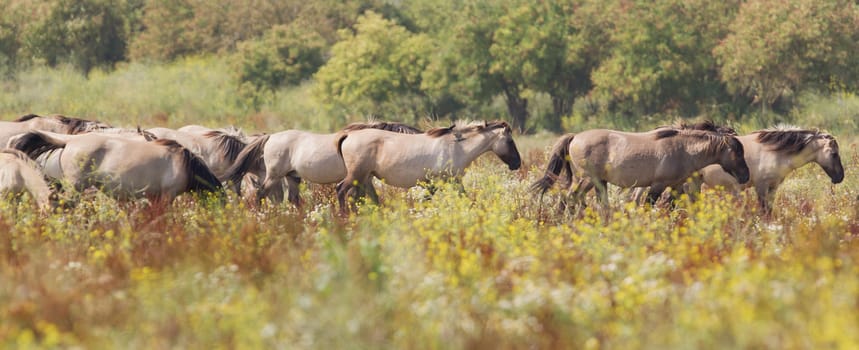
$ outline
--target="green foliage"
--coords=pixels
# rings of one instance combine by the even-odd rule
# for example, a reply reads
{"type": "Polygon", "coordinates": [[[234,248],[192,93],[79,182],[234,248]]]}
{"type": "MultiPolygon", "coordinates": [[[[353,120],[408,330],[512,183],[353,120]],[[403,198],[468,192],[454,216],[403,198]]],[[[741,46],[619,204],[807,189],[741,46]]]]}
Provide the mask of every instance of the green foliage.
{"type": "Polygon", "coordinates": [[[297,85],[302,81],[311,77],[323,63],[323,55],[326,47],[324,39],[317,33],[304,27],[290,25],[288,26],[276,26],[265,33],[262,39],[240,43],[233,64],[237,73],[242,93],[254,99],[261,92],[270,92],[287,85],[297,85]]]}
{"type": "Polygon", "coordinates": [[[371,11],[359,18],[356,24],[354,33],[346,30],[341,31],[342,39],[332,47],[330,60],[316,73],[319,98],[333,110],[347,114],[386,116],[409,115],[421,117],[420,113],[428,110],[420,103],[422,73],[435,44],[425,35],[411,33],[403,27],[371,11]]]}
{"type": "Polygon", "coordinates": [[[711,52],[725,35],[728,26],[739,5],[739,1],[690,1],[668,0],[654,3],[646,1],[618,2],[609,9],[613,28],[610,32],[611,55],[601,63],[594,75],[595,92],[617,110],[637,116],[663,111],[676,111],[686,116],[700,114],[699,106],[716,103],[726,98],[724,90],[716,75],[717,66],[711,52]]]}
{"type": "Polygon", "coordinates": [[[255,1],[233,0],[147,0],[141,20],[142,26],[130,49],[130,56],[134,59],[172,60],[182,56],[234,51],[241,42],[257,39],[277,25],[288,25],[301,31],[319,33],[330,43],[337,40],[336,31],[351,26],[364,10],[377,8],[384,9],[389,8],[382,1],[370,0],[343,1],[333,0],[304,1],[300,0],[261,0],[255,1]]]}
{"type": "Polygon", "coordinates": [[[855,86],[855,82],[848,82],[857,72],[855,61],[857,50],[857,23],[859,19],[859,7],[853,1],[838,1],[816,2],[756,0],[743,3],[736,19],[730,26],[730,33],[714,51],[721,65],[721,78],[732,92],[753,97],[760,102],[762,110],[774,103],[778,98],[794,94],[804,88],[827,87],[833,80],[855,86]]]}
{"type": "Polygon", "coordinates": [[[38,19],[31,30],[26,33],[24,49],[35,57],[43,60],[51,67],[61,63],[70,63],[85,73],[98,66],[110,67],[117,62],[124,60],[128,38],[127,23],[123,10],[124,2],[117,5],[114,1],[98,0],[62,0],[48,4],[46,16],[38,19]]]}

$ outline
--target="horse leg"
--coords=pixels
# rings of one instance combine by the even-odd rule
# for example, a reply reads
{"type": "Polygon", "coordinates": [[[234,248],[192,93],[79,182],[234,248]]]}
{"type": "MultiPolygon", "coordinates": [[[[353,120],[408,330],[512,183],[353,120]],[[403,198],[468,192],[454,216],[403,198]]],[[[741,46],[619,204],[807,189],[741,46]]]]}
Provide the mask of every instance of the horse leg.
{"type": "Polygon", "coordinates": [[[336,190],[337,198],[340,209],[341,214],[345,214],[347,212],[346,207],[346,198],[350,189],[351,183],[344,180],[338,183],[335,188],[336,190]]]}
{"type": "MultiPolygon", "coordinates": [[[[581,204],[585,204],[584,198],[587,192],[589,192],[594,186],[590,179],[584,177],[579,179],[579,180],[574,186],[570,186],[568,192],[567,197],[572,197],[572,208],[575,209],[581,204]]],[[[560,204],[560,212],[566,211],[568,204],[565,198],[560,204]]]]}
{"type": "Polygon", "coordinates": [[[774,200],[774,187],[767,184],[763,184],[755,187],[756,192],[759,205],[762,211],[767,218],[772,215],[772,203],[774,200]]]}
{"type": "Polygon", "coordinates": [[[662,195],[667,186],[664,184],[652,184],[649,191],[647,195],[647,201],[651,206],[655,206],[658,201],[662,195]]]}
{"type": "Polygon", "coordinates": [[[361,186],[363,186],[367,196],[376,204],[378,205],[380,202],[379,197],[377,191],[376,191],[371,178],[371,180],[366,182],[361,186]]]}
{"type": "Polygon", "coordinates": [[[608,191],[607,182],[603,180],[597,180],[591,182],[596,189],[598,202],[602,205],[608,205],[608,191]]]}
{"type": "Polygon", "coordinates": [[[300,189],[299,185],[301,181],[301,178],[293,175],[287,175],[286,179],[288,186],[288,201],[294,205],[300,208],[302,204],[300,196],[300,189]]]}
{"type": "Polygon", "coordinates": [[[271,178],[267,176],[263,183],[262,189],[258,192],[257,197],[258,201],[260,201],[264,198],[268,198],[270,200],[274,203],[281,203],[283,200],[283,186],[281,178],[271,178]]]}

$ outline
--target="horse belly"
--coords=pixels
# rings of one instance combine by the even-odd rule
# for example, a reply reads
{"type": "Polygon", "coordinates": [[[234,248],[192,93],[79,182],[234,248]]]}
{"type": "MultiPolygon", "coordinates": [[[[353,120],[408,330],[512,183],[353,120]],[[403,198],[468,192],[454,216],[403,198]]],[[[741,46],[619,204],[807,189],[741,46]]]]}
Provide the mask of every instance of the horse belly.
{"type": "Polygon", "coordinates": [[[338,158],[314,160],[308,160],[296,165],[295,173],[304,180],[315,183],[322,184],[328,184],[338,182],[344,178],[346,173],[346,170],[342,160],[338,158]]]}
{"type": "Polygon", "coordinates": [[[385,184],[402,188],[408,188],[416,186],[419,181],[426,180],[428,179],[428,171],[417,168],[403,167],[396,167],[392,168],[388,168],[377,170],[374,175],[385,183],[385,184]]]}

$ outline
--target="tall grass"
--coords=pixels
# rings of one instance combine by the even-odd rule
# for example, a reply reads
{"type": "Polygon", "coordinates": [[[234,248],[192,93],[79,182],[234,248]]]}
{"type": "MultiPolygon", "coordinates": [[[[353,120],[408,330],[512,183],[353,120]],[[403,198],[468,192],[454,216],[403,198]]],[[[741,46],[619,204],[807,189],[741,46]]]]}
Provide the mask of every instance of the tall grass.
{"type": "Polygon", "coordinates": [[[99,120],[126,127],[138,125],[146,127],[157,126],[178,127],[194,123],[214,126],[235,125],[257,131],[266,131],[287,128],[301,128],[315,130],[333,130],[340,126],[342,121],[327,117],[311,95],[312,84],[286,88],[264,97],[258,111],[253,109],[249,102],[240,97],[236,83],[225,60],[214,57],[193,57],[166,64],[129,63],[110,72],[94,71],[87,77],[69,67],[52,68],[40,67],[18,73],[13,80],[4,82],[0,91],[0,113],[6,120],[27,113],[47,114],[56,113],[99,120]]]}

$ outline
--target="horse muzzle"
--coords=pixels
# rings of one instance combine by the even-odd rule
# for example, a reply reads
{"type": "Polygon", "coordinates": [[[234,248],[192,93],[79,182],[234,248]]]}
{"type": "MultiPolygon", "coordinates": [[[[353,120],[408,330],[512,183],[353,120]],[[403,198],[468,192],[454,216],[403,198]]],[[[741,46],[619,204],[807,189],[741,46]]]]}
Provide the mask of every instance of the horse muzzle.
{"type": "Polygon", "coordinates": [[[741,170],[742,171],[737,171],[731,172],[731,175],[736,178],[739,184],[746,184],[750,179],[750,174],[748,170],[743,171],[741,170]]]}
{"type": "Polygon", "coordinates": [[[834,184],[838,184],[842,182],[844,178],[844,175],[843,170],[842,172],[835,174],[829,174],[830,176],[831,182],[834,184]]]}

